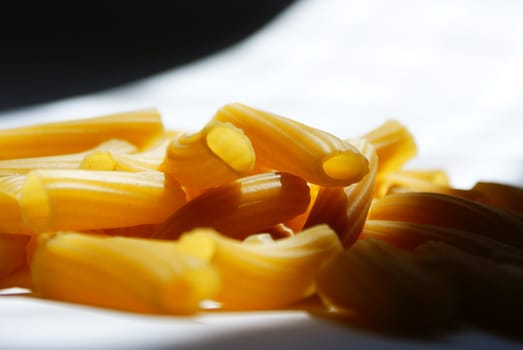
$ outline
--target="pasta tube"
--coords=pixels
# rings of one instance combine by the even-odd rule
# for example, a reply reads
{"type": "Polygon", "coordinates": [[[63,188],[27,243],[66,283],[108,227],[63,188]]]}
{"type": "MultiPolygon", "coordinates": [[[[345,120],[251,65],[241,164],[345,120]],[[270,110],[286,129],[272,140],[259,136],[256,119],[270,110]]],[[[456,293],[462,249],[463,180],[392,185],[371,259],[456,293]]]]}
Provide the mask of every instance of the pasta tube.
{"type": "Polygon", "coordinates": [[[354,243],[358,237],[364,225],[374,194],[375,186],[375,182],[378,166],[378,161],[374,146],[364,139],[356,139],[348,141],[356,148],[369,160],[369,172],[358,182],[345,187],[321,187],[315,201],[310,213],[305,227],[309,227],[322,223],[326,223],[337,232],[344,246],[348,247],[354,243]]]}
{"type": "Polygon", "coordinates": [[[377,220],[367,220],[362,233],[359,239],[379,239],[397,247],[408,250],[413,250],[417,247],[431,241],[440,241],[454,246],[466,252],[496,261],[511,263],[523,264],[523,250],[500,242],[485,236],[478,235],[473,232],[447,227],[401,221],[377,220]]]}
{"type": "Polygon", "coordinates": [[[85,156],[92,152],[111,152],[116,154],[123,153],[133,153],[137,151],[137,147],[127,141],[116,139],[112,139],[103,142],[90,150],[76,153],[37,157],[0,160],[0,172],[7,173],[26,173],[35,169],[75,169],[80,167],[85,156]]]}
{"type": "Polygon", "coordinates": [[[155,109],[147,109],[91,118],[26,126],[16,128],[0,130],[0,159],[7,159],[33,157],[85,151],[106,140],[116,138],[128,141],[139,147],[143,146],[150,138],[163,131],[163,126],[160,115],[155,109]]]}
{"type": "Polygon", "coordinates": [[[411,192],[410,193],[392,194],[375,201],[370,212],[369,219],[404,221],[422,224],[427,224],[464,230],[485,236],[516,247],[523,248],[523,221],[518,217],[497,208],[462,198],[435,193],[411,192]]]}
{"type": "Polygon", "coordinates": [[[377,184],[376,193],[376,197],[380,198],[390,193],[394,188],[398,186],[412,188],[425,192],[431,192],[435,188],[451,188],[450,181],[447,174],[442,170],[406,170],[402,169],[395,171],[391,171],[383,175],[377,184]]]}
{"type": "Polygon", "coordinates": [[[445,173],[441,171],[400,170],[388,173],[382,177],[379,183],[377,193],[377,197],[382,197],[388,194],[406,192],[429,192],[438,193],[456,196],[478,201],[482,201],[483,197],[479,191],[458,189],[451,187],[445,173]]]}
{"type": "Polygon", "coordinates": [[[22,216],[27,224],[38,232],[50,230],[84,230],[130,226],[145,224],[155,224],[163,221],[185,202],[185,194],[177,183],[160,172],[126,173],[128,172],[76,170],[35,170],[27,175],[21,190],[20,205],[22,216]]]}
{"type": "Polygon", "coordinates": [[[190,232],[181,237],[181,241],[190,240],[201,235],[212,239],[216,247],[211,263],[219,272],[222,279],[222,287],[214,299],[220,303],[223,309],[262,309],[280,307],[299,301],[313,294],[315,290],[314,285],[314,280],[316,273],[323,262],[341,251],[342,247],[335,233],[326,225],[318,225],[293,236],[274,241],[268,236],[258,239],[251,237],[246,241],[242,242],[229,238],[211,230],[205,231],[201,230],[195,233],[190,232]]]}
{"type": "Polygon", "coordinates": [[[117,169],[117,161],[114,156],[111,152],[103,151],[95,151],[86,155],[82,160],[79,167],[80,169],[89,170],[112,171],[117,169]]]}
{"type": "Polygon", "coordinates": [[[161,165],[165,158],[167,148],[173,137],[180,132],[172,131],[166,131],[147,143],[140,152],[127,153],[117,152],[110,150],[105,150],[90,152],[86,154],[79,168],[90,170],[111,170],[135,172],[148,171],[159,171],[161,165]]]}
{"type": "Polygon", "coordinates": [[[362,136],[375,146],[379,161],[378,170],[378,178],[384,174],[401,169],[403,165],[417,154],[417,146],[413,136],[405,126],[396,120],[389,120],[376,128],[362,136]]]}
{"type": "Polygon", "coordinates": [[[187,314],[197,311],[202,300],[212,298],[220,288],[220,279],[218,273],[208,263],[213,253],[213,243],[202,238],[197,242],[198,250],[193,246],[185,247],[174,242],[160,241],[134,238],[98,236],[73,232],[61,232],[54,235],[41,235],[33,256],[31,267],[34,292],[37,296],[71,302],[135,312],[169,314],[187,314]]]}
{"type": "Polygon", "coordinates": [[[326,186],[346,186],[360,180],[368,171],[368,164],[366,158],[359,153],[357,149],[348,143],[324,131],[310,127],[293,120],[267,112],[261,111],[239,103],[226,105],[217,111],[213,120],[224,122],[229,122],[242,129],[251,140],[256,154],[257,164],[263,167],[297,175],[314,184],[326,186]]]}
{"type": "Polygon", "coordinates": [[[478,192],[484,199],[490,205],[516,213],[523,215],[523,190],[522,188],[506,184],[490,182],[477,182],[471,190],[478,192]]]}
{"type": "Polygon", "coordinates": [[[141,152],[130,154],[115,154],[116,170],[123,171],[139,171],[160,170],[162,163],[165,159],[168,147],[174,137],[181,132],[172,131],[166,132],[156,139],[154,143],[141,152]]]}
{"type": "Polygon", "coordinates": [[[188,202],[164,222],[155,233],[154,237],[166,239],[177,239],[182,233],[197,227],[211,227],[228,236],[238,239],[242,239],[254,233],[258,233],[287,220],[305,211],[309,203],[310,197],[308,184],[302,179],[293,175],[282,173],[265,173],[261,174],[243,177],[233,182],[209,190],[188,202]]]}
{"type": "Polygon", "coordinates": [[[165,160],[160,169],[170,174],[184,186],[198,189],[215,187],[227,183],[247,174],[253,169],[255,161],[255,154],[250,140],[241,130],[230,123],[211,121],[200,131],[194,134],[187,134],[181,133],[173,138],[167,149],[165,160]]]}

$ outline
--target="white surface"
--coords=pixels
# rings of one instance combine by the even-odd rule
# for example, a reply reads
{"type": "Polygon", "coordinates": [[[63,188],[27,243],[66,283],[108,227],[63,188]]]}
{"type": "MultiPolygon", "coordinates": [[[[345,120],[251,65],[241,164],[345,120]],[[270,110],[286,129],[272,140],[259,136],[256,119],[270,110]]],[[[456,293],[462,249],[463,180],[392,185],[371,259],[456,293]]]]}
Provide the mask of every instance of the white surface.
{"type": "Polygon", "coordinates": [[[153,317],[98,310],[79,306],[33,300],[16,297],[8,297],[0,300],[1,320],[0,349],[47,349],[51,350],[88,349],[164,350],[171,349],[295,349],[371,349],[375,350],[388,349],[422,350],[437,349],[521,349],[522,344],[477,331],[465,331],[440,338],[430,339],[404,339],[384,336],[364,332],[308,315],[304,312],[296,311],[215,314],[206,314],[193,317],[153,317]]]}
{"type": "MultiPolygon", "coordinates": [[[[222,104],[236,101],[285,115],[344,137],[358,136],[389,118],[399,119],[414,133],[419,146],[419,155],[409,167],[446,168],[456,186],[468,187],[478,180],[504,182],[523,185],[523,20],[523,2],[514,0],[350,1],[319,0],[299,2],[261,31],[237,46],[190,65],[120,88],[11,112],[1,116],[2,127],[45,121],[85,117],[146,107],[158,107],[168,127],[193,130],[200,128],[222,104]]],[[[445,339],[420,343],[409,340],[379,337],[329,323],[301,312],[226,315],[204,315],[193,318],[151,318],[14,297],[0,298],[0,349],[45,348],[94,348],[157,349],[225,347],[279,349],[288,347],[377,349],[434,348],[506,349],[522,348],[523,344],[475,331],[452,334],[445,339]]]]}

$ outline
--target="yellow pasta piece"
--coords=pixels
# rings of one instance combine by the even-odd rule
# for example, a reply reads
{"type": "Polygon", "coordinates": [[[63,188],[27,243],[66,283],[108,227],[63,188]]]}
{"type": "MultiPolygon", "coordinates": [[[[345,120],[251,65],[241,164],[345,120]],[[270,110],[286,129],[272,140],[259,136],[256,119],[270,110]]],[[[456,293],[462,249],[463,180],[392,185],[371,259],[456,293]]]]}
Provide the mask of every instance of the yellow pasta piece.
{"type": "Polygon", "coordinates": [[[326,132],[278,115],[258,110],[242,104],[235,103],[226,105],[218,110],[213,119],[219,121],[232,123],[243,130],[251,140],[256,154],[257,164],[262,167],[295,174],[312,183],[325,186],[346,186],[360,180],[368,171],[367,159],[359,153],[357,149],[348,143],[326,132]]]}
{"type": "Polygon", "coordinates": [[[504,243],[518,247],[523,249],[523,220],[509,213],[494,207],[462,198],[442,194],[418,192],[405,193],[388,195],[374,202],[369,215],[369,219],[404,221],[422,224],[435,225],[463,230],[486,236],[504,243]]]}
{"type": "Polygon", "coordinates": [[[380,183],[377,196],[381,197],[387,194],[417,191],[418,192],[429,192],[445,194],[460,197],[490,205],[501,209],[510,211],[516,215],[523,215],[523,189],[516,186],[506,184],[490,182],[479,182],[470,189],[459,189],[451,187],[448,183],[439,183],[428,177],[425,172],[403,170],[390,173],[383,177],[380,183]]]}
{"type": "Polygon", "coordinates": [[[116,170],[123,171],[139,171],[160,170],[160,168],[165,159],[168,147],[174,137],[181,133],[177,131],[170,131],[164,133],[148,145],[147,145],[143,151],[133,154],[118,154],[114,156],[116,163],[116,170]]]}
{"type": "Polygon", "coordinates": [[[305,227],[309,227],[322,223],[326,223],[337,232],[343,245],[347,247],[351,245],[355,242],[361,231],[365,222],[369,208],[373,199],[375,188],[375,182],[378,166],[378,161],[374,146],[364,139],[355,139],[348,141],[362,153],[369,160],[369,172],[358,182],[345,187],[321,187],[316,198],[305,227]]]}
{"type": "Polygon", "coordinates": [[[388,173],[381,177],[376,195],[379,198],[391,193],[414,192],[429,192],[438,193],[456,196],[478,201],[482,201],[483,197],[479,191],[459,189],[451,187],[445,179],[444,173],[437,171],[432,172],[428,171],[402,170],[388,173]]]}
{"type": "Polygon", "coordinates": [[[133,153],[137,151],[137,147],[127,141],[116,139],[113,139],[103,142],[90,150],[76,153],[37,157],[0,160],[0,173],[26,173],[35,169],[74,169],[79,168],[85,156],[92,152],[110,152],[118,154],[119,153],[133,153]]]}
{"type": "Polygon", "coordinates": [[[434,192],[431,190],[444,189],[450,189],[451,187],[447,174],[441,170],[402,170],[392,171],[382,175],[376,186],[376,197],[380,198],[394,191],[396,186],[402,189],[423,191],[426,192],[434,192]]]}
{"type": "Polygon", "coordinates": [[[159,147],[162,148],[166,148],[168,144],[168,141],[171,141],[173,137],[183,132],[183,131],[176,129],[164,129],[162,132],[153,137],[149,138],[145,144],[141,148],[141,152],[146,152],[155,150],[159,147]]]}
{"type": "Polygon", "coordinates": [[[163,131],[163,126],[160,115],[155,109],[146,109],[97,117],[60,122],[47,123],[8,129],[0,130],[0,159],[7,159],[33,157],[69,153],[81,152],[93,147],[104,141],[115,138],[126,140],[139,147],[143,146],[150,138],[163,131]]]}
{"type": "Polygon", "coordinates": [[[214,248],[211,241],[202,237],[192,245],[181,246],[175,242],[133,238],[97,236],[72,232],[61,232],[51,236],[43,235],[37,245],[31,265],[33,287],[36,296],[83,304],[146,313],[188,314],[198,310],[202,301],[213,297],[220,288],[220,276],[208,262],[212,256],[214,248]]]}
{"type": "Polygon", "coordinates": [[[27,175],[21,190],[20,203],[22,215],[26,223],[36,231],[51,230],[84,230],[104,228],[110,228],[160,223],[185,203],[185,195],[179,184],[160,172],[129,173],[125,172],[76,170],[35,170],[27,175]]]}
{"type": "Polygon", "coordinates": [[[25,177],[24,175],[7,175],[5,176],[0,176],[0,233],[32,233],[31,229],[24,223],[20,211],[19,201],[18,199],[25,177]]]}
{"type": "Polygon", "coordinates": [[[170,174],[184,186],[198,189],[215,187],[234,180],[251,172],[255,163],[255,154],[250,140],[241,130],[230,123],[211,121],[199,132],[192,134],[181,133],[173,138],[167,149],[165,160],[160,169],[170,174]]]}
{"type": "Polygon", "coordinates": [[[323,262],[343,250],[335,233],[326,225],[318,225],[293,236],[274,241],[266,235],[258,239],[251,237],[244,243],[227,237],[211,230],[206,231],[190,232],[182,236],[181,242],[202,236],[211,238],[217,247],[210,263],[220,272],[222,280],[222,287],[214,299],[220,303],[223,309],[245,310],[250,309],[263,309],[281,307],[297,302],[313,294],[315,290],[314,281],[316,273],[323,262]]]}
{"type": "Polygon", "coordinates": [[[82,160],[79,167],[81,169],[88,170],[111,171],[116,170],[118,165],[117,161],[111,152],[103,151],[95,151],[86,155],[82,160]]]}
{"type": "Polygon", "coordinates": [[[144,146],[140,152],[126,153],[101,150],[87,153],[81,163],[80,168],[90,170],[104,170],[108,171],[112,170],[133,172],[150,171],[158,171],[165,158],[167,148],[173,137],[180,133],[176,131],[166,131],[152,139],[144,146]]]}
{"type": "Polygon", "coordinates": [[[375,129],[365,134],[363,137],[375,146],[379,161],[378,170],[378,177],[389,172],[401,169],[403,165],[417,154],[417,146],[413,136],[405,126],[396,120],[388,120],[375,129]]]}
{"type": "Polygon", "coordinates": [[[451,183],[448,174],[444,170],[438,169],[427,169],[419,170],[421,169],[411,170],[407,170],[403,169],[386,175],[388,177],[394,174],[400,174],[408,177],[413,179],[417,179],[424,182],[430,183],[436,186],[447,187],[451,187],[451,183]]]}
{"type": "Polygon", "coordinates": [[[437,278],[427,273],[415,263],[414,257],[408,252],[403,251],[378,240],[367,239],[357,241],[354,245],[327,262],[317,273],[317,291],[321,299],[330,309],[357,319],[373,326],[404,330],[423,330],[446,327],[455,316],[458,300],[454,290],[448,288],[437,278]]]}
{"type": "Polygon", "coordinates": [[[174,213],[156,232],[154,238],[176,239],[184,232],[197,227],[211,227],[228,236],[242,239],[253,233],[257,233],[283,222],[305,211],[310,201],[309,188],[304,180],[296,176],[284,173],[265,173],[261,174],[243,177],[233,182],[209,190],[189,202],[174,213]]]}
{"type": "Polygon", "coordinates": [[[379,220],[367,220],[362,233],[359,239],[379,239],[397,247],[408,250],[413,250],[417,247],[431,241],[440,241],[454,246],[464,251],[496,261],[511,263],[523,264],[523,249],[504,244],[488,237],[480,235],[464,230],[447,227],[401,221],[379,220]]]}

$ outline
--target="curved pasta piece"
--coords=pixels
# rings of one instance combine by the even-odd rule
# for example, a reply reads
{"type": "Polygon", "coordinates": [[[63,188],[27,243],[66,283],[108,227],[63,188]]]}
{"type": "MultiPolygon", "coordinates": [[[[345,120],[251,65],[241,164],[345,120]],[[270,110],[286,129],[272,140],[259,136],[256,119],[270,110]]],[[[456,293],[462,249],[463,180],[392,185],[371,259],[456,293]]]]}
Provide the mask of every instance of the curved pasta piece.
{"type": "Polygon", "coordinates": [[[215,252],[211,261],[212,265],[219,271],[222,279],[222,287],[214,300],[220,303],[222,309],[236,310],[263,309],[281,307],[297,302],[313,294],[315,290],[314,281],[316,273],[323,262],[334,256],[342,250],[338,237],[327,225],[318,225],[293,236],[274,241],[267,235],[257,238],[251,236],[247,241],[241,242],[227,237],[211,230],[205,231],[201,230],[195,233],[190,232],[182,236],[181,242],[202,236],[209,237],[215,244],[215,252]]]}
{"type": "Polygon", "coordinates": [[[448,326],[450,321],[455,317],[458,301],[457,295],[437,278],[429,274],[416,264],[413,254],[399,249],[379,240],[366,239],[359,240],[351,247],[327,262],[317,273],[317,293],[326,306],[340,313],[346,313],[369,324],[390,329],[413,330],[431,330],[448,326]]]}
{"type": "Polygon", "coordinates": [[[80,164],[79,169],[89,170],[110,171],[116,170],[117,166],[117,161],[112,153],[107,151],[94,151],[84,156],[80,164]]]}
{"type": "Polygon", "coordinates": [[[220,288],[220,277],[213,267],[208,263],[213,253],[212,241],[200,239],[197,243],[199,249],[190,246],[186,247],[173,242],[134,238],[101,236],[71,232],[60,232],[51,236],[43,234],[36,245],[31,264],[33,291],[37,296],[76,303],[143,313],[178,314],[189,314],[198,310],[202,301],[213,297],[220,288]]]}
{"type": "Polygon", "coordinates": [[[447,187],[451,187],[450,180],[448,174],[444,170],[438,169],[427,169],[419,170],[421,169],[412,170],[408,170],[402,169],[387,174],[385,180],[397,174],[405,177],[409,179],[422,181],[424,183],[431,184],[435,186],[447,187]]]}
{"type": "Polygon", "coordinates": [[[456,196],[478,201],[483,201],[483,197],[479,191],[453,188],[449,183],[448,178],[444,172],[440,170],[400,170],[384,174],[381,178],[378,184],[378,188],[375,195],[379,198],[391,193],[412,192],[429,192],[438,193],[456,196]]]}
{"type": "Polygon", "coordinates": [[[382,175],[376,186],[376,190],[375,197],[380,198],[395,191],[395,188],[400,187],[400,189],[409,188],[404,191],[414,188],[424,192],[432,192],[428,188],[432,189],[437,188],[451,188],[450,181],[446,172],[438,169],[432,170],[410,170],[400,169],[402,170],[391,171],[382,175]]]}
{"type": "Polygon", "coordinates": [[[424,224],[435,225],[463,230],[486,236],[495,240],[518,247],[523,249],[523,220],[512,214],[494,207],[462,198],[443,194],[420,192],[408,192],[410,193],[392,194],[374,201],[368,219],[403,221],[424,224]]]}
{"type": "Polygon", "coordinates": [[[465,230],[426,224],[422,224],[402,221],[378,220],[366,220],[360,239],[379,239],[397,247],[408,250],[413,250],[419,246],[431,241],[440,241],[454,246],[466,252],[496,261],[511,263],[523,264],[523,250],[500,242],[485,236],[478,235],[465,230]]]}
{"type": "Polygon", "coordinates": [[[309,227],[322,223],[326,223],[336,231],[343,245],[347,248],[354,243],[358,237],[363,227],[372,201],[374,196],[375,186],[375,180],[378,168],[378,159],[373,145],[364,139],[356,139],[348,141],[355,147],[368,159],[369,165],[369,172],[358,182],[345,187],[321,187],[313,205],[307,221],[304,227],[309,227]]]}
{"type": "Polygon", "coordinates": [[[488,182],[477,182],[471,190],[480,193],[486,202],[491,205],[496,207],[514,212],[523,215],[523,188],[514,186],[507,184],[488,182]]]}
{"type": "Polygon", "coordinates": [[[127,141],[118,139],[112,139],[103,142],[91,149],[86,151],[76,153],[37,157],[9,159],[0,160],[0,172],[5,173],[26,173],[32,170],[39,169],[76,169],[80,167],[85,156],[93,152],[109,152],[117,154],[122,153],[133,153],[137,151],[137,147],[127,141]]]}
{"type": "Polygon", "coordinates": [[[368,171],[367,160],[354,147],[340,139],[326,132],[278,115],[258,110],[242,104],[236,103],[226,105],[218,110],[212,120],[224,122],[229,122],[242,129],[251,140],[255,151],[258,166],[294,174],[301,177],[311,183],[326,186],[346,186],[360,180],[368,171]]]}
{"type": "Polygon", "coordinates": [[[84,151],[106,140],[116,138],[126,140],[139,147],[145,144],[150,138],[163,131],[163,126],[160,115],[156,109],[145,109],[97,117],[67,121],[33,125],[15,128],[0,130],[0,159],[8,159],[72,153],[84,151]]]}
{"type": "Polygon", "coordinates": [[[389,172],[401,169],[403,165],[417,154],[417,146],[414,137],[406,127],[397,120],[388,120],[378,127],[362,136],[376,147],[377,156],[379,160],[378,171],[378,177],[389,172]]]}
{"type": "Polygon", "coordinates": [[[227,183],[247,174],[253,169],[255,162],[255,154],[251,142],[242,130],[229,123],[211,121],[200,131],[194,134],[181,133],[173,138],[167,149],[165,160],[160,169],[177,179],[183,186],[201,189],[215,187],[227,183]]]}
{"type": "Polygon", "coordinates": [[[177,131],[167,131],[146,147],[143,151],[132,154],[118,154],[114,156],[116,164],[115,170],[124,171],[148,171],[150,170],[159,171],[162,164],[165,158],[168,147],[174,137],[181,133],[177,131]]]}
{"type": "Polygon", "coordinates": [[[233,182],[209,190],[188,202],[164,222],[155,233],[154,237],[166,239],[177,239],[182,233],[197,227],[211,227],[228,236],[241,239],[264,230],[289,219],[305,211],[310,201],[309,187],[304,180],[294,175],[283,173],[264,173],[261,174],[243,177],[233,182]]]}
{"type": "Polygon", "coordinates": [[[171,130],[164,132],[152,139],[144,146],[140,152],[127,153],[117,152],[110,150],[98,150],[86,154],[79,168],[90,170],[110,170],[134,172],[149,171],[158,171],[165,158],[167,148],[173,137],[180,132],[171,130]]]}
{"type": "Polygon", "coordinates": [[[35,170],[27,175],[21,190],[20,201],[20,206],[24,222],[38,232],[49,230],[86,230],[160,223],[185,203],[185,195],[180,185],[160,172],[150,172],[134,173],[107,171],[69,170],[35,170]]]}

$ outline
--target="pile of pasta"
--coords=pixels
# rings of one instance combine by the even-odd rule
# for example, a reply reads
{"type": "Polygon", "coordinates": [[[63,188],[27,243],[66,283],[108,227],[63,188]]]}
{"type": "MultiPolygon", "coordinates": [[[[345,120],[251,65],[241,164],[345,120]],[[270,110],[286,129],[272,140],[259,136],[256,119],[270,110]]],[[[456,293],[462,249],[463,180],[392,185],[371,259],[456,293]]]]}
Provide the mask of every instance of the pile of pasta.
{"type": "Polygon", "coordinates": [[[444,170],[411,170],[404,165],[418,153],[413,135],[399,121],[389,120],[364,135],[347,140],[289,118],[236,103],[225,105],[197,132],[166,129],[157,110],[142,110],[98,117],[20,127],[0,131],[0,288],[24,287],[36,297],[139,313],[184,315],[206,310],[209,305],[218,310],[284,309],[309,298],[317,298],[326,312],[386,327],[415,329],[441,327],[461,320],[497,323],[523,319],[523,189],[504,184],[480,182],[470,189],[453,189],[444,170]]]}

